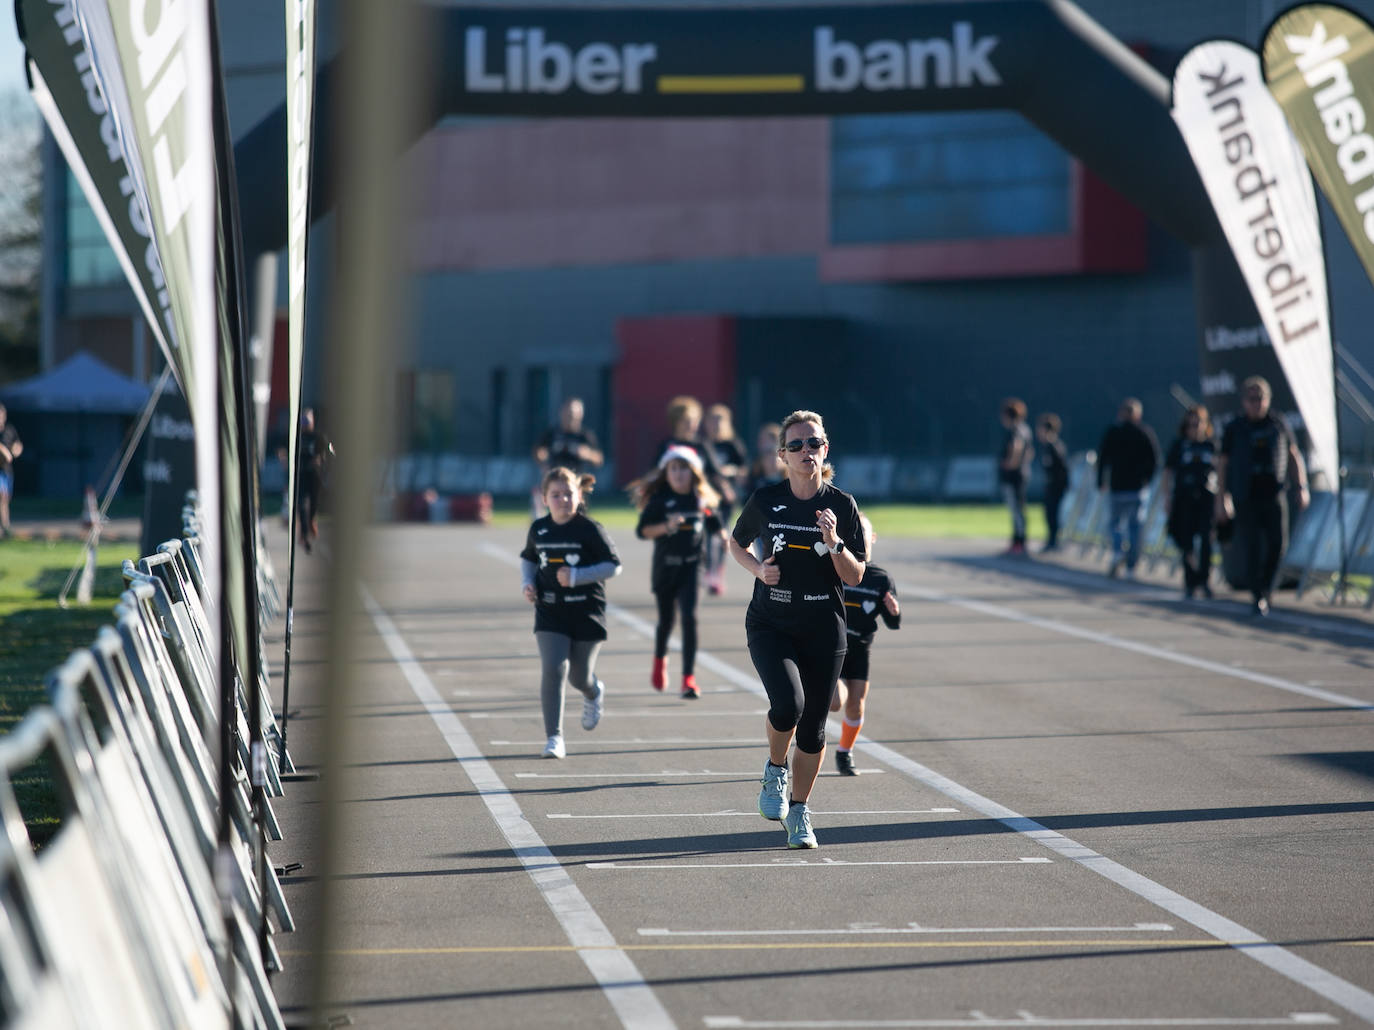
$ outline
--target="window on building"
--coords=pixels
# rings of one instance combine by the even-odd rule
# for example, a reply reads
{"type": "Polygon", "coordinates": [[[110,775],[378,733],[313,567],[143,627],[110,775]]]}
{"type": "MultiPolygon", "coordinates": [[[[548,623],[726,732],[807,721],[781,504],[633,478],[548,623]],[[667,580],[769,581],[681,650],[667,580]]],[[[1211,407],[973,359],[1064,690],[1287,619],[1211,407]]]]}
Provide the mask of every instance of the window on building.
{"type": "Polygon", "coordinates": [[[68,171],[66,216],[67,226],[67,246],[66,263],[68,284],[74,286],[105,286],[118,284],[124,281],[124,273],[95,215],[72,174],[68,171]]]}
{"type": "Polygon", "coordinates": [[[1071,159],[1061,148],[1014,111],[978,111],[841,117],[833,121],[831,160],[831,242],[836,245],[955,240],[1060,234],[1070,231],[1071,159]]]}

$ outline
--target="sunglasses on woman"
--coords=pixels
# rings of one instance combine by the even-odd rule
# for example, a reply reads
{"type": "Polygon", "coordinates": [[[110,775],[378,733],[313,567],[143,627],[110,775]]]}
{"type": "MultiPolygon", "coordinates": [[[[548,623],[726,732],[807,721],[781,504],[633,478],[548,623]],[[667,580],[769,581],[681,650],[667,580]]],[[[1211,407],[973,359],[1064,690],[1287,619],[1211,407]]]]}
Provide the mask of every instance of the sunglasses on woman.
{"type": "Polygon", "coordinates": [[[823,438],[812,436],[804,439],[794,439],[789,441],[785,444],[785,448],[788,452],[797,453],[801,451],[805,446],[808,450],[817,451],[827,443],[823,438]]]}

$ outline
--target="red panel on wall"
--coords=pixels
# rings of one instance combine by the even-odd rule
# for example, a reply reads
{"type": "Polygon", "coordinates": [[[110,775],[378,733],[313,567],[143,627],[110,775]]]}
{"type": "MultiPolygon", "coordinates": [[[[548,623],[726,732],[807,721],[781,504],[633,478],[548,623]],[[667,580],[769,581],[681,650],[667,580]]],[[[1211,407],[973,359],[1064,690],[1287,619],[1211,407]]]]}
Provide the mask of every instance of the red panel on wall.
{"type": "Polygon", "coordinates": [[[614,428],[616,465],[622,485],[646,471],[656,456],[658,444],[670,435],[665,413],[668,400],[682,394],[695,396],[704,406],[718,402],[735,403],[735,318],[727,315],[684,315],[620,319],[616,328],[619,356],[614,375],[614,428]]]}
{"type": "Polygon", "coordinates": [[[1144,213],[1076,160],[1070,178],[1070,205],[1073,223],[1066,234],[837,246],[822,250],[817,261],[822,282],[887,282],[1140,272],[1147,268],[1147,221],[1144,213]]]}

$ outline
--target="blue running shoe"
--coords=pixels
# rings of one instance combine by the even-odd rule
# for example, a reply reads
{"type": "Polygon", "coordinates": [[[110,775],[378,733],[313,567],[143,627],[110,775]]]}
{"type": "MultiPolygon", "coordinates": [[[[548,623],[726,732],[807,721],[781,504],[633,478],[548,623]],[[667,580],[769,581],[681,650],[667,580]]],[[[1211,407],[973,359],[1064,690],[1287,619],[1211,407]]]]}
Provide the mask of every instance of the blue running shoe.
{"type": "Polygon", "coordinates": [[[806,803],[796,803],[788,808],[784,821],[784,825],[788,832],[788,848],[793,849],[813,849],[818,847],[818,842],[812,827],[809,808],[806,803]]]}
{"type": "Polygon", "coordinates": [[[767,819],[777,821],[783,820],[788,811],[788,789],[789,771],[787,767],[774,766],[770,761],[766,761],[758,803],[759,814],[767,819]]]}

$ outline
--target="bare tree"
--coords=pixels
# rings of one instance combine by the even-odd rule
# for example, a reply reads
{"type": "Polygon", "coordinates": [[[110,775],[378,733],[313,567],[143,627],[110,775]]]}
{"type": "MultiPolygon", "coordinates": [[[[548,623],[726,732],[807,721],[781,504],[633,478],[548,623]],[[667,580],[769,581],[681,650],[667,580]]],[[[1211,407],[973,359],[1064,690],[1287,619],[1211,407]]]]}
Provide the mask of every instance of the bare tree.
{"type": "Polygon", "coordinates": [[[0,379],[35,373],[38,362],[38,300],[42,245],[42,207],[41,120],[30,98],[20,90],[0,91],[0,379]]]}

